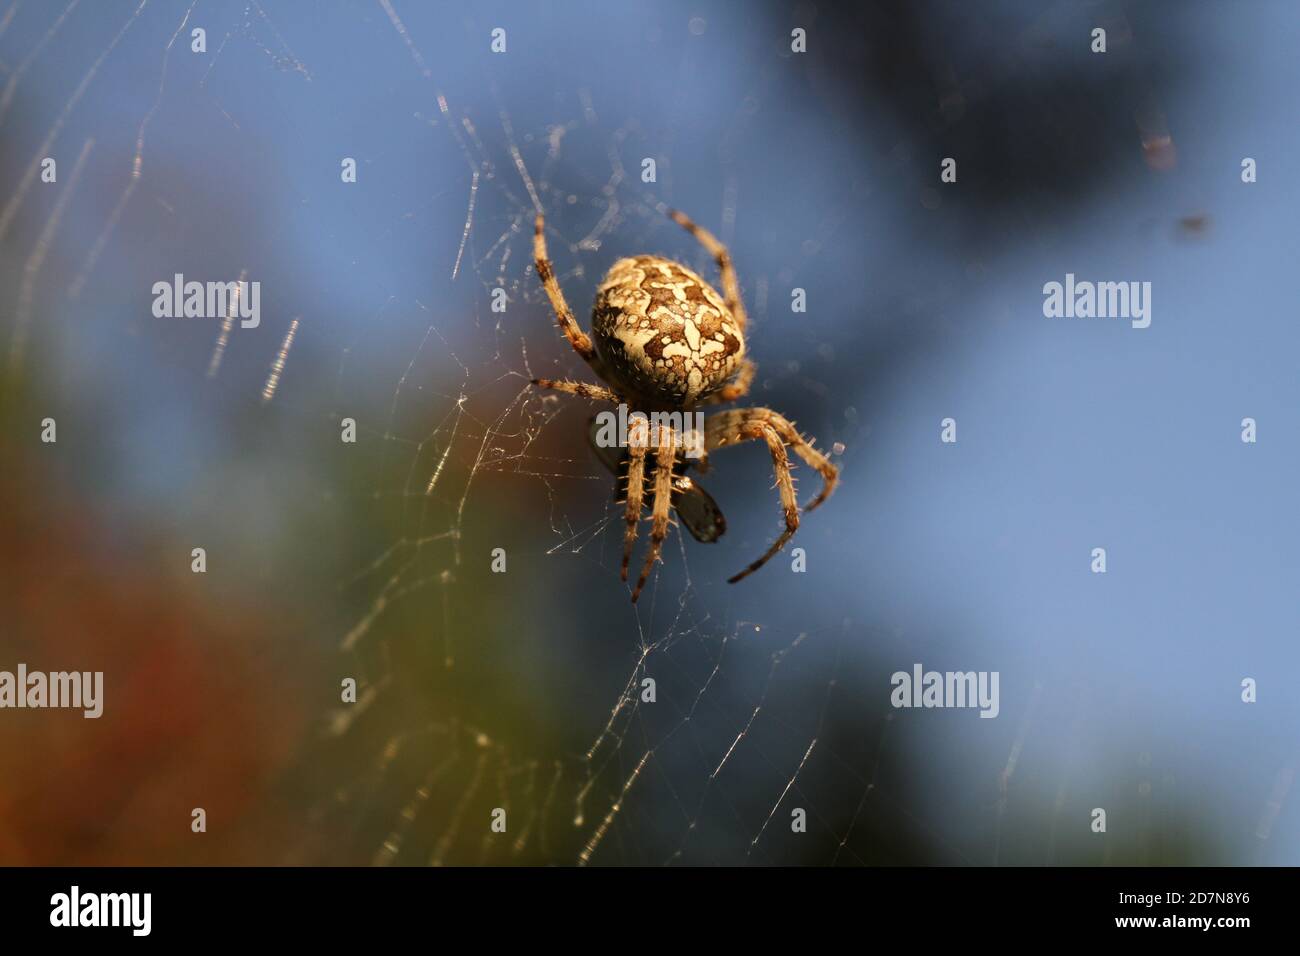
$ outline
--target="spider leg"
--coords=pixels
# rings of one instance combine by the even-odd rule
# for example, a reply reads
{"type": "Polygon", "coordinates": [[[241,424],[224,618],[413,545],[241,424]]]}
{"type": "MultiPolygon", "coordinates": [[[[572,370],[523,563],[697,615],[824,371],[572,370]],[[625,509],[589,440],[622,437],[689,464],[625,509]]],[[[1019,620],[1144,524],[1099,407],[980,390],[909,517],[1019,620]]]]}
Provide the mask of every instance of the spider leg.
{"type": "Polygon", "coordinates": [[[818,471],[823,476],[823,488],[804,510],[811,511],[832,493],[838,482],[838,469],[819,451],[803,438],[789,421],[769,408],[733,409],[714,415],[705,422],[706,449],[712,450],[736,443],[763,438],[767,443],[771,454],[785,519],[785,530],[763,556],[728,581],[733,584],[754,572],[780,551],[799,527],[799,511],[785,445],[789,445],[803,461],[818,471]]]}
{"type": "MultiPolygon", "coordinates": [[[[742,363],[734,379],[720,390],[699,403],[700,407],[732,402],[748,394],[756,373],[757,365],[747,357],[742,363]]],[[[701,447],[696,458],[695,465],[700,474],[708,474],[710,470],[707,447],[701,447]]]]}
{"type": "Polygon", "coordinates": [[[535,267],[555,314],[558,326],[578,354],[600,374],[598,357],[590,337],[581,330],[555,277],[554,270],[549,260],[544,233],[544,218],[540,213],[535,221],[534,251],[535,267]]]}
{"type": "Polygon", "coordinates": [[[649,552],[632,596],[632,602],[636,602],[654,564],[659,558],[663,542],[666,538],[670,517],[673,470],[677,449],[673,430],[660,424],[657,429],[657,447],[652,504],[652,527],[649,552]]]}
{"type": "Polygon", "coordinates": [[[700,405],[713,405],[727,403],[738,400],[748,394],[756,373],[756,363],[747,358],[742,361],[741,366],[733,380],[717,392],[701,401],[700,405]]]}
{"type": "Polygon", "coordinates": [[[634,545],[643,502],[644,488],[644,468],[648,447],[645,419],[636,418],[629,425],[628,445],[629,455],[627,478],[627,493],[625,507],[625,520],[626,524],[621,571],[621,579],[627,582],[629,562],[634,545]]]}
{"type": "Polygon", "coordinates": [[[725,303],[732,316],[742,333],[747,329],[747,317],[741,297],[738,279],[727,248],[707,230],[699,226],[683,213],[660,204],[660,209],[688,232],[713,256],[721,274],[725,303]]]}
{"type": "Polygon", "coordinates": [[[777,413],[764,409],[767,419],[782,438],[806,464],[818,471],[823,480],[823,486],[820,492],[804,506],[803,511],[809,513],[821,505],[833,492],[839,481],[839,469],[821,452],[801,436],[793,424],[777,413]]]}
{"type": "Polygon", "coordinates": [[[732,409],[718,413],[706,421],[705,448],[710,451],[730,444],[742,436],[742,427],[752,421],[759,421],[769,423],[785,443],[790,446],[798,457],[820,474],[823,480],[822,490],[802,509],[805,513],[814,510],[832,494],[839,481],[839,470],[827,457],[801,436],[792,423],[771,409],[763,408],[732,409]]]}
{"type": "Polygon", "coordinates": [[[615,404],[619,404],[621,400],[617,394],[607,387],[590,383],[565,380],[541,379],[531,379],[532,384],[540,388],[553,390],[585,398],[606,401],[615,404]]]}
{"type": "Polygon", "coordinates": [[[742,438],[747,439],[765,438],[770,452],[784,515],[785,525],[784,531],[763,555],[740,572],[728,579],[728,583],[735,583],[756,571],[781,550],[799,528],[799,512],[789,460],[781,437],[772,425],[761,421],[753,421],[742,427],[742,438]]]}

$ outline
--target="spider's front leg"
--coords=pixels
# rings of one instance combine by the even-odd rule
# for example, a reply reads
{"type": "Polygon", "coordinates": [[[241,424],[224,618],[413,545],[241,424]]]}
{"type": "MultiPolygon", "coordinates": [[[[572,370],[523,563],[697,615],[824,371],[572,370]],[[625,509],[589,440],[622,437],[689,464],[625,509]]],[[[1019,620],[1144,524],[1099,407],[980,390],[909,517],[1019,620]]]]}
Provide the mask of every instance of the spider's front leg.
{"type": "Polygon", "coordinates": [[[556,278],[548,254],[544,232],[544,218],[540,213],[535,219],[534,260],[536,270],[553,309],[557,324],[576,352],[600,375],[600,362],[591,339],[579,326],[567,302],[556,278]]]}
{"type": "Polygon", "coordinates": [[[817,471],[823,479],[822,489],[802,510],[806,513],[815,509],[833,493],[839,482],[839,470],[813,443],[802,436],[791,422],[778,413],[768,408],[755,407],[721,412],[706,420],[705,448],[711,450],[755,437],[742,435],[742,426],[751,422],[760,422],[769,424],[802,461],[817,471]]]}
{"type": "MultiPolygon", "coordinates": [[[[644,489],[644,469],[648,446],[648,429],[646,420],[638,417],[629,422],[627,485],[625,505],[625,536],[621,567],[621,578],[625,583],[628,578],[628,568],[635,541],[643,503],[644,489]]],[[[631,600],[636,601],[637,594],[631,600]]]]}
{"type": "Polygon", "coordinates": [[[641,573],[632,595],[632,602],[636,602],[655,563],[658,559],[669,527],[673,471],[677,450],[676,431],[660,423],[652,430],[651,443],[655,445],[656,452],[652,506],[652,527],[649,551],[641,573]]]}
{"type": "Polygon", "coordinates": [[[771,456],[785,521],[785,529],[765,554],[727,581],[735,583],[757,570],[781,550],[799,527],[799,513],[789,459],[784,445],[789,444],[798,456],[822,475],[824,483],[821,491],[804,510],[812,511],[832,493],[838,482],[838,469],[819,451],[803,438],[789,421],[770,409],[756,408],[734,410],[721,413],[706,421],[705,448],[710,450],[761,438],[767,443],[771,456]]]}
{"type": "Polygon", "coordinates": [[[782,533],[763,555],[737,574],[728,579],[728,583],[735,583],[757,570],[781,550],[799,528],[799,512],[789,460],[783,443],[775,428],[769,422],[751,421],[740,427],[739,440],[765,439],[770,451],[785,522],[785,527],[782,533]]]}

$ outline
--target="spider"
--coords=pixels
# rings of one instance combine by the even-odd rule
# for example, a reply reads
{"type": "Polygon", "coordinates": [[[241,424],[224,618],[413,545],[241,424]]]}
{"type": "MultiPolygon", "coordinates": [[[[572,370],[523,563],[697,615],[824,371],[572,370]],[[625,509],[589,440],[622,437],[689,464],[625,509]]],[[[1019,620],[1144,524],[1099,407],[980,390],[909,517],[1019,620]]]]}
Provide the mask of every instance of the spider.
{"type": "MultiPolygon", "coordinates": [[[[660,205],[659,209],[690,233],[717,262],[725,295],[721,295],[694,271],[670,259],[646,254],[616,261],[599,285],[593,309],[592,337],[582,331],[568,305],[548,257],[542,214],[535,221],[534,252],[536,269],[555,314],[558,328],[605,385],[570,380],[532,379],[533,386],[655,413],[680,413],[737,400],[748,394],[757,366],[745,356],[746,314],[728,248],[682,213],[660,205]]],[[[626,581],[648,483],[652,486],[650,547],[631,598],[635,604],[662,549],[674,506],[697,540],[714,541],[725,528],[721,513],[706,492],[683,473],[682,438],[659,418],[655,428],[635,427],[645,418],[633,418],[627,435],[625,529],[621,576],[626,581]]],[[[788,542],[801,523],[786,445],[823,477],[822,489],[803,510],[808,513],[826,500],[838,483],[838,469],[781,415],[765,407],[726,410],[706,418],[696,467],[706,472],[708,452],[747,441],[762,440],[768,445],[784,516],[784,530],[762,556],[728,580],[733,584],[758,570],[788,542]]],[[[618,473],[622,462],[603,454],[601,459],[618,473]]]]}

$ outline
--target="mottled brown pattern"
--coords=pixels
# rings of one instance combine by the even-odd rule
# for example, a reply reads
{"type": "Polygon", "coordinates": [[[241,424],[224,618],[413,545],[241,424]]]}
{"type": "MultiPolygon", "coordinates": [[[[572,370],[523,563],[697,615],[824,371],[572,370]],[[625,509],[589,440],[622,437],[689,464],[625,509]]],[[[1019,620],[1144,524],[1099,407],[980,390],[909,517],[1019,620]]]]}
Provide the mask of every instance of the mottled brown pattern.
{"type": "Polygon", "coordinates": [[[722,388],[738,369],[744,354],[743,334],[718,293],[696,273],[681,264],[658,257],[645,255],[616,261],[598,289],[593,315],[593,329],[597,350],[622,388],[653,403],[677,408],[690,407],[722,388]]]}

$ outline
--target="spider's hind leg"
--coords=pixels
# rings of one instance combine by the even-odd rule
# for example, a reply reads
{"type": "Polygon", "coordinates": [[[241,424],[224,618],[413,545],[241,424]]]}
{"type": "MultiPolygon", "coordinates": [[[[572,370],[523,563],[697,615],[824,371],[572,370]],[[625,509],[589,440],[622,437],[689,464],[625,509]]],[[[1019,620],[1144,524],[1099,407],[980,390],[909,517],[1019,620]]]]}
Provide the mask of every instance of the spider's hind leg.
{"type": "Polygon", "coordinates": [[[658,208],[693,236],[715,260],[720,272],[726,306],[742,333],[746,330],[747,318],[740,292],[739,281],[727,247],[710,232],[697,224],[682,212],[672,209],[661,203],[658,208]]]}
{"type": "Polygon", "coordinates": [[[535,219],[534,248],[534,262],[537,273],[553,309],[557,324],[576,352],[600,374],[598,357],[591,339],[579,326],[567,302],[555,275],[548,254],[544,231],[544,218],[540,213],[535,219]]]}

